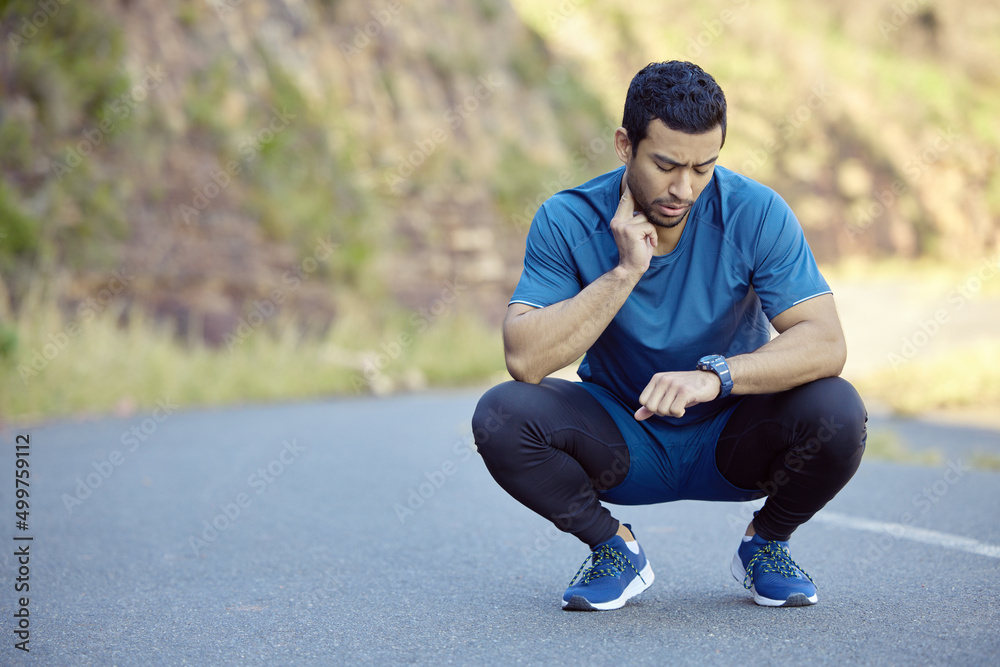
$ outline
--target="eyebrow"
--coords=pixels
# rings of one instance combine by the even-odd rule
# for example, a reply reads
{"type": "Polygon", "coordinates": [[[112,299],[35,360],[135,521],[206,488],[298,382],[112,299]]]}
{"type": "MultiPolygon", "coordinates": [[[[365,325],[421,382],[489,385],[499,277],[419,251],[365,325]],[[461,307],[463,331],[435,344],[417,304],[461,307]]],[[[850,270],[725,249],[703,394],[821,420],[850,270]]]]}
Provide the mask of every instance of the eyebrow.
{"type": "MultiPolygon", "coordinates": [[[[671,159],[661,154],[653,153],[652,157],[657,160],[678,167],[686,167],[689,165],[671,159]]],[[[694,167],[702,167],[710,165],[717,160],[719,156],[717,155],[712,158],[702,163],[694,165],[694,167]]]]}

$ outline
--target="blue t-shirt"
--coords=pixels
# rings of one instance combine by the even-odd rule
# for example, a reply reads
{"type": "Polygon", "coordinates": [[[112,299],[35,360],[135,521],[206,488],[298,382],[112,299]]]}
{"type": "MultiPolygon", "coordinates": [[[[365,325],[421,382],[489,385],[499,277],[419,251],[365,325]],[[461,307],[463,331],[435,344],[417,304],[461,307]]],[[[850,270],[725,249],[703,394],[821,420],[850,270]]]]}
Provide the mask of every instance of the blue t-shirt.
{"type": "MultiPolygon", "coordinates": [[[[798,222],[788,205],[772,189],[718,165],[712,178],[693,205],[677,246],[667,255],[653,256],[649,267],[615,317],[586,354],[578,372],[585,385],[603,403],[613,400],[632,411],[639,409],[638,397],[656,372],[694,370],[698,359],[709,354],[733,356],[754,351],[770,340],[769,321],[787,308],[831,290],[820,273],[798,222]]],[[[618,206],[624,166],[572,189],[556,193],[539,208],[528,234],[523,272],[511,301],[541,308],[570,298],[618,264],[619,254],[609,224],[618,206]]],[[[690,407],[682,418],[652,417],[645,426],[686,425],[714,418],[735,405],[736,396],[690,407]]]]}

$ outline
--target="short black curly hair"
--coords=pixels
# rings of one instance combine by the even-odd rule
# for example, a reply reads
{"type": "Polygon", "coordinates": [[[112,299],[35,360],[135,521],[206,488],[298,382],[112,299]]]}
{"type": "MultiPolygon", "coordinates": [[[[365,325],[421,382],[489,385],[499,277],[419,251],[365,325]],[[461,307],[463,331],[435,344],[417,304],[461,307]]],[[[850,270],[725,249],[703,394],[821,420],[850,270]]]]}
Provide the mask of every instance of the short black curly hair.
{"type": "Polygon", "coordinates": [[[717,126],[721,126],[723,145],[726,137],[727,121],[726,113],[727,108],[725,95],[713,77],[692,62],[676,61],[651,63],[636,74],[631,83],[626,97],[622,124],[634,149],[646,135],[649,122],[660,118],[669,129],[692,134],[700,134],[708,132],[717,126]]]}

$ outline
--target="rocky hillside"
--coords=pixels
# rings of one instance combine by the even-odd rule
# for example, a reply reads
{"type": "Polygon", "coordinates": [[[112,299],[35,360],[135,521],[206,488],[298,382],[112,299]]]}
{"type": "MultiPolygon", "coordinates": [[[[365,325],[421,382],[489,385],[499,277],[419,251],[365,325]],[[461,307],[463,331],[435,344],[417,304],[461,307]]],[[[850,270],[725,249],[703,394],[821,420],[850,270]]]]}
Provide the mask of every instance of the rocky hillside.
{"type": "Polygon", "coordinates": [[[927,255],[957,259],[976,257],[1000,243],[1000,133],[994,120],[1000,109],[1000,71],[995,64],[1000,48],[1000,7],[987,0],[942,3],[929,0],[847,0],[839,3],[723,0],[673,6],[620,0],[590,3],[549,0],[515,0],[515,5],[560,58],[575,58],[609,111],[618,107],[631,74],[652,59],[682,58],[697,61],[720,81],[730,102],[730,133],[721,163],[770,184],[792,203],[818,255],[828,260],[855,254],[911,257],[927,255]]]}
{"type": "Polygon", "coordinates": [[[347,303],[367,307],[390,300],[416,310],[458,285],[463,306],[496,320],[520,271],[523,237],[534,209],[548,194],[617,166],[608,139],[620,120],[622,96],[634,71],[651,60],[682,58],[698,61],[717,77],[731,100],[730,132],[722,163],[766,182],[791,201],[821,259],[851,254],[960,257],[980,254],[999,243],[1000,75],[995,67],[1000,21],[995,3],[973,0],[941,6],[928,0],[826,4],[735,0],[669,5],[618,0],[595,3],[560,0],[383,2],[278,0],[168,0],[156,3],[98,0],[87,2],[6,2],[0,15],[0,316],[13,317],[24,304],[53,299],[72,311],[121,271],[123,318],[138,307],[178,326],[179,332],[219,343],[249,311],[273,306],[311,328],[323,329],[347,303]]]}

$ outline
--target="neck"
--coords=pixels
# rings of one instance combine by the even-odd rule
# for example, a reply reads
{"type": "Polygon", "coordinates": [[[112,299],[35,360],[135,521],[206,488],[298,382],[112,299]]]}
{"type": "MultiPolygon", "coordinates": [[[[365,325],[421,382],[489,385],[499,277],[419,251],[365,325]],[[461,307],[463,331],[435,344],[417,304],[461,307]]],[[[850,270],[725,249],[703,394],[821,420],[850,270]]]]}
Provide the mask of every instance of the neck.
{"type": "Polygon", "coordinates": [[[657,245],[653,253],[656,257],[668,254],[676,248],[688,220],[689,210],[675,227],[667,228],[655,226],[657,234],[657,245]]]}
{"type": "MultiPolygon", "coordinates": [[[[690,211],[690,208],[685,214],[681,221],[675,226],[671,228],[667,228],[654,225],[654,228],[657,234],[657,245],[653,252],[654,256],[660,256],[668,254],[674,250],[679,241],[687,222],[690,211]]],[[[623,196],[626,188],[628,171],[626,169],[621,178],[619,190],[619,197],[623,196]]]]}

